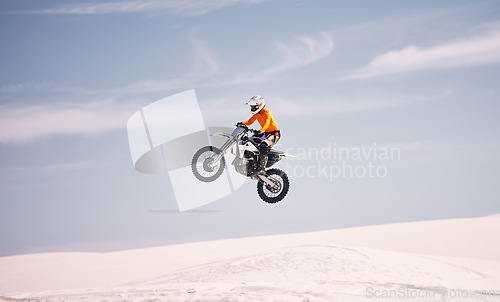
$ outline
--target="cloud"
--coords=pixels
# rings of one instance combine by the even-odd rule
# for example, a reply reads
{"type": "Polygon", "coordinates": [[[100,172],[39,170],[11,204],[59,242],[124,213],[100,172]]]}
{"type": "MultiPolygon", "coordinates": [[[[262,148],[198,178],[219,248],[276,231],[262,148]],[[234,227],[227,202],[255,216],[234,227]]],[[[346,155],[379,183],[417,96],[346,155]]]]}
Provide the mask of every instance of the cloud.
{"type": "Polygon", "coordinates": [[[128,118],[137,108],[134,106],[119,104],[115,102],[108,101],[106,102],[96,102],[85,104],[78,104],[70,106],[42,105],[34,105],[19,107],[8,105],[4,105],[0,107],[0,143],[7,144],[11,143],[20,144],[34,141],[56,135],[66,135],[70,134],[91,135],[99,134],[108,131],[124,128],[128,118]]]}
{"type": "Polygon", "coordinates": [[[346,79],[358,79],[371,78],[382,75],[407,73],[422,70],[451,68],[473,66],[490,64],[500,62],[500,31],[496,30],[485,35],[465,40],[460,40],[428,48],[419,48],[412,45],[399,50],[391,51],[376,58],[367,66],[356,71],[350,75],[343,78],[346,79]]]}
{"type": "Polygon", "coordinates": [[[263,70],[257,73],[256,72],[249,74],[239,75],[233,78],[232,82],[237,83],[251,83],[264,81],[275,75],[302,67],[316,62],[327,57],[334,50],[334,44],[330,35],[325,32],[320,32],[319,34],[313,35],[305,35],[296,37],[292,43],[284,43],[278,40],[274,43],[276,48],[282,59],[280,63],[263,70]]]}
{"type": "Polygon", "coordinates": [[[28,90],[33,91],[44,89],[46,89],[48,85],[44,84],[25,83],[19,84],[11,84],[5,85],[0,87],[0,93],[9,94],[20,92],[23,92],[28,90]]]}
{"type": "Polygon", "coordinates": [[[184,1],[174,0],[134,0],[132,1],[123,1],[84,3],[70,5],[66,5],[54,8],[32,11],[29,13],[44,14],[70,14],[85,15],[108,14],[138,13],[149,12],[165,12],[173,14],[202,15],[220,9],[240,3],[254,4],[265,0],[188,0],[184,1]]]}
{"type": "Polygon", "coordinates": [[[328,56],[333,51],[334,45],[330,35],[322,31],[319,35],[313,36],[302,36],[296,37],[296,43],[292,44],[287,44],[280,42],[275,42],[277,48],[284,60],[279,64],[265,71],[265,73],[272,75],[285,71],[301,67],[318,61],[328,56]]]}
{"type": "Polygon", "coordinates": [[[193,59],[194,64],[191,73],[197,75],[201,74],[206,75],[211,75],[215,73],[219,70],[219,65],[218,61],[214,58],[214,54],[212,52],[207,46],[205,42],[201,40],[196,37],[195,31],[191,31],[187,36],[188,41],[192,44],[195,55],[194,60],[193,59]]]}
{"type": "Polygon", "coordinates": [[[265,69],[242,74],[232,75],[225,77],[218,74],[221,69],[217,56],[206,44],[205,42],[197,38],[195,34],[192,32],[188,34],[187,38],[193,47],[194,54],[192,67],[183,75],[171,80],[150,80],[142,81],[112,91],[134,93],[138,92],[159,91],[197,87],[218,87],[239,84],[260,83],[266,81],[279,74],[312,64],[325,58],[330,55],[334,48],[334,44],[330,35],[324,32],[313,35],[305,35],[296,37],[293,42],[285,43],[277,40],[274,44],[281,60],[280,62],[265,69]]]}
{"type": "Polygon", "coordinates": [[[312,98],[305,101],[301,100],[289,99],[279,96],[270,96],[269,99],[272,100],[272,106],[280,108],[279,116],[286,116],[290,117],[303,116],[317,117],[348,113],[398,107],[421,102],[425,102],[437,100],[445,98],[451,95],[451,91],[448,90],[443,92],[425,96],[398,96],[376,97],[359,98],[339,97],[333,97],[325,99],[317,98],[312,98]]]}
{"type": "Polygon", "coordinates": [[[28,170],[31,172],[53,173],[65,172],[78,170],[86,168],[94,164],[88,160],[87,161],[69,162],[52,164],[46,165],[24,166],[9,167],[1,170],[10,174],[16,172],[23,172],[28,170]]]}
{"type": "Polygon", "coordinates": [[[219,64],[212,52],[202,40],[197,39],[191,32],[187,38],[193,44],[194,56],[192,68],[183,75],[174,79],[146,80],[138,81],[125,86],[105,89],[91,90],[74,87],[55,87],[50,85],[26,83],[22,84],[12,84],[0,87],[0,93],[5,94],[4,98],[18,97],[32,98],[34,93],[44,92],[50,94],[45,98],[48,102],[52,95],[56,100],[50,100],[54,105],[40,105],[36,104],[20,106],[13,103],[0,106],[0,144],[21,144],[39,140],[58,135],[94,135],[122,128],[126,125],[126,121],[144,100],[140,100],[145,93],[154,93],[195,87],[217,87],[232,84],[258,82],[266,80],[278,74],[308,65],[318,61],[329,55],[333,49],[333,42],[330,36],[324,32],[314,35],[296,37],[291,43],[275,42],[276,48],[283,59],[277,64],[261,72],[254,72],[243,78],[228,77],[224,79],[217,75],[220,69],[219,64]],[[70,105],[63,105],[61,98],[68,97],[70,91],[72,100],[80,100],[70,105]],[[136,106],[116,102],[115,98],[134,100],[136,106]],[[105,99],[105,101],[95,101],[99,99],[105,99]],[[135,95],[142,95],[139,99],[135,95]]]}
{"type": "Polygon", "coordinates": [[[152,79],[142,80],[120,87],[111,88],[96,90],[89,90],[84,92],[91,95],[104,96],[122,96],[141,95],[145,93],[156,92],[164,92],[171,91],[177,89],[191,89],[196,84],[186,76],[182,77],[169,80],[162,80],[152,79]]]}

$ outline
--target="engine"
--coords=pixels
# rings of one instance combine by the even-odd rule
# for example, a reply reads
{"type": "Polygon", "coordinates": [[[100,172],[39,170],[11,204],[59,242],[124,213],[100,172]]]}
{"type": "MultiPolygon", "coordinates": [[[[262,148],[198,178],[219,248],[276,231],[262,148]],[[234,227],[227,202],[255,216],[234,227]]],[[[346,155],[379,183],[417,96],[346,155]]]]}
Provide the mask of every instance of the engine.
{"type": "Polygon", "coordinates": [[[234,167],[237,172],[246,176],[249,176],[252,172],[254,168],[255,160],[251,153],[247,151],[246,150],[243,158],[236,158],[234,162],[234,167]]]}

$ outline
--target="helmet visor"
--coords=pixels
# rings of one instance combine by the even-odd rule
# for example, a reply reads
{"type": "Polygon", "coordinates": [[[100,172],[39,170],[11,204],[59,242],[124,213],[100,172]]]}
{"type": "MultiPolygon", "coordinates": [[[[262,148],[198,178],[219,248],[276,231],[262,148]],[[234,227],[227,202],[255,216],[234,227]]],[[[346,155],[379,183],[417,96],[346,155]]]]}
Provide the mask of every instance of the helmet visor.
{"type": "Polygon", "coordinates": [[[251,108],[251,112],[254,112],[258,110],[260,106],[261,105],[250,105],[251,108]]]}

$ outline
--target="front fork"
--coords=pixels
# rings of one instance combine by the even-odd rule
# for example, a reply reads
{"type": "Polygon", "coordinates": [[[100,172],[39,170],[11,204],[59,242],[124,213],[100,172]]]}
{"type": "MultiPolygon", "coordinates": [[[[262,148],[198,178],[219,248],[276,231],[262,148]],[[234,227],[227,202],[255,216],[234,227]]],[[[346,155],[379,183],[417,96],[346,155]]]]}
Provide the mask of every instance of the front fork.
{"type": "Polygon", "coordinates": [[[234,138],[229,138],[220,149],[221,152],[214,157],[212,157],[212,161],[207,165],[211,168],[215,168],[219,163],[219,162],[227,151],[236,141],[234,138]]]}
{"type": "Polygon", "coordinates": [[[258,176],[258,181],[265,185],[274,188],[272,189],[277,189],[278,187],[278,185],[273,181],[269,179],[268,175],[264,175],[260,174],[258,176]]]}

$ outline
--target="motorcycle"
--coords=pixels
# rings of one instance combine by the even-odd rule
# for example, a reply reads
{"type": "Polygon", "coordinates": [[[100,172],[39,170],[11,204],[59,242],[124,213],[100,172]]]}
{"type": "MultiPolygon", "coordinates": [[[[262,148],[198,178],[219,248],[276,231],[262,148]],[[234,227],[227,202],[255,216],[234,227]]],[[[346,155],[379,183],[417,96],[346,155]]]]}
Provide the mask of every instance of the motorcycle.
{"type": "Polygon", "coordinates": [[[235,157],[232,164],[237,172],[258,181],[257,186],[257,190],[258,194],[263,201],[273,204],[282,200],[288,192],[289,188],[289,179],[285,172],[277,168],[268,169],[287,155],[284,152],[272,149],[267,154],[268,159],[263,174],[256,171],[258,167],[258,156],[260,153],[258,147],[263,140],[257,136],[248,136],[250,132],[258,133],[258,131],[252,130],[242,123],[238,123],[231,134],[225,133],[215,134],[227,138],[226,142],[219,148],[212,146],[206,146],[201,148],[194,154],[191,165],[194,176],[199,180],[203,182],[210,182],[214,181],[220,177],[226,165],[224,155],[230,148],[235,157]]]}

